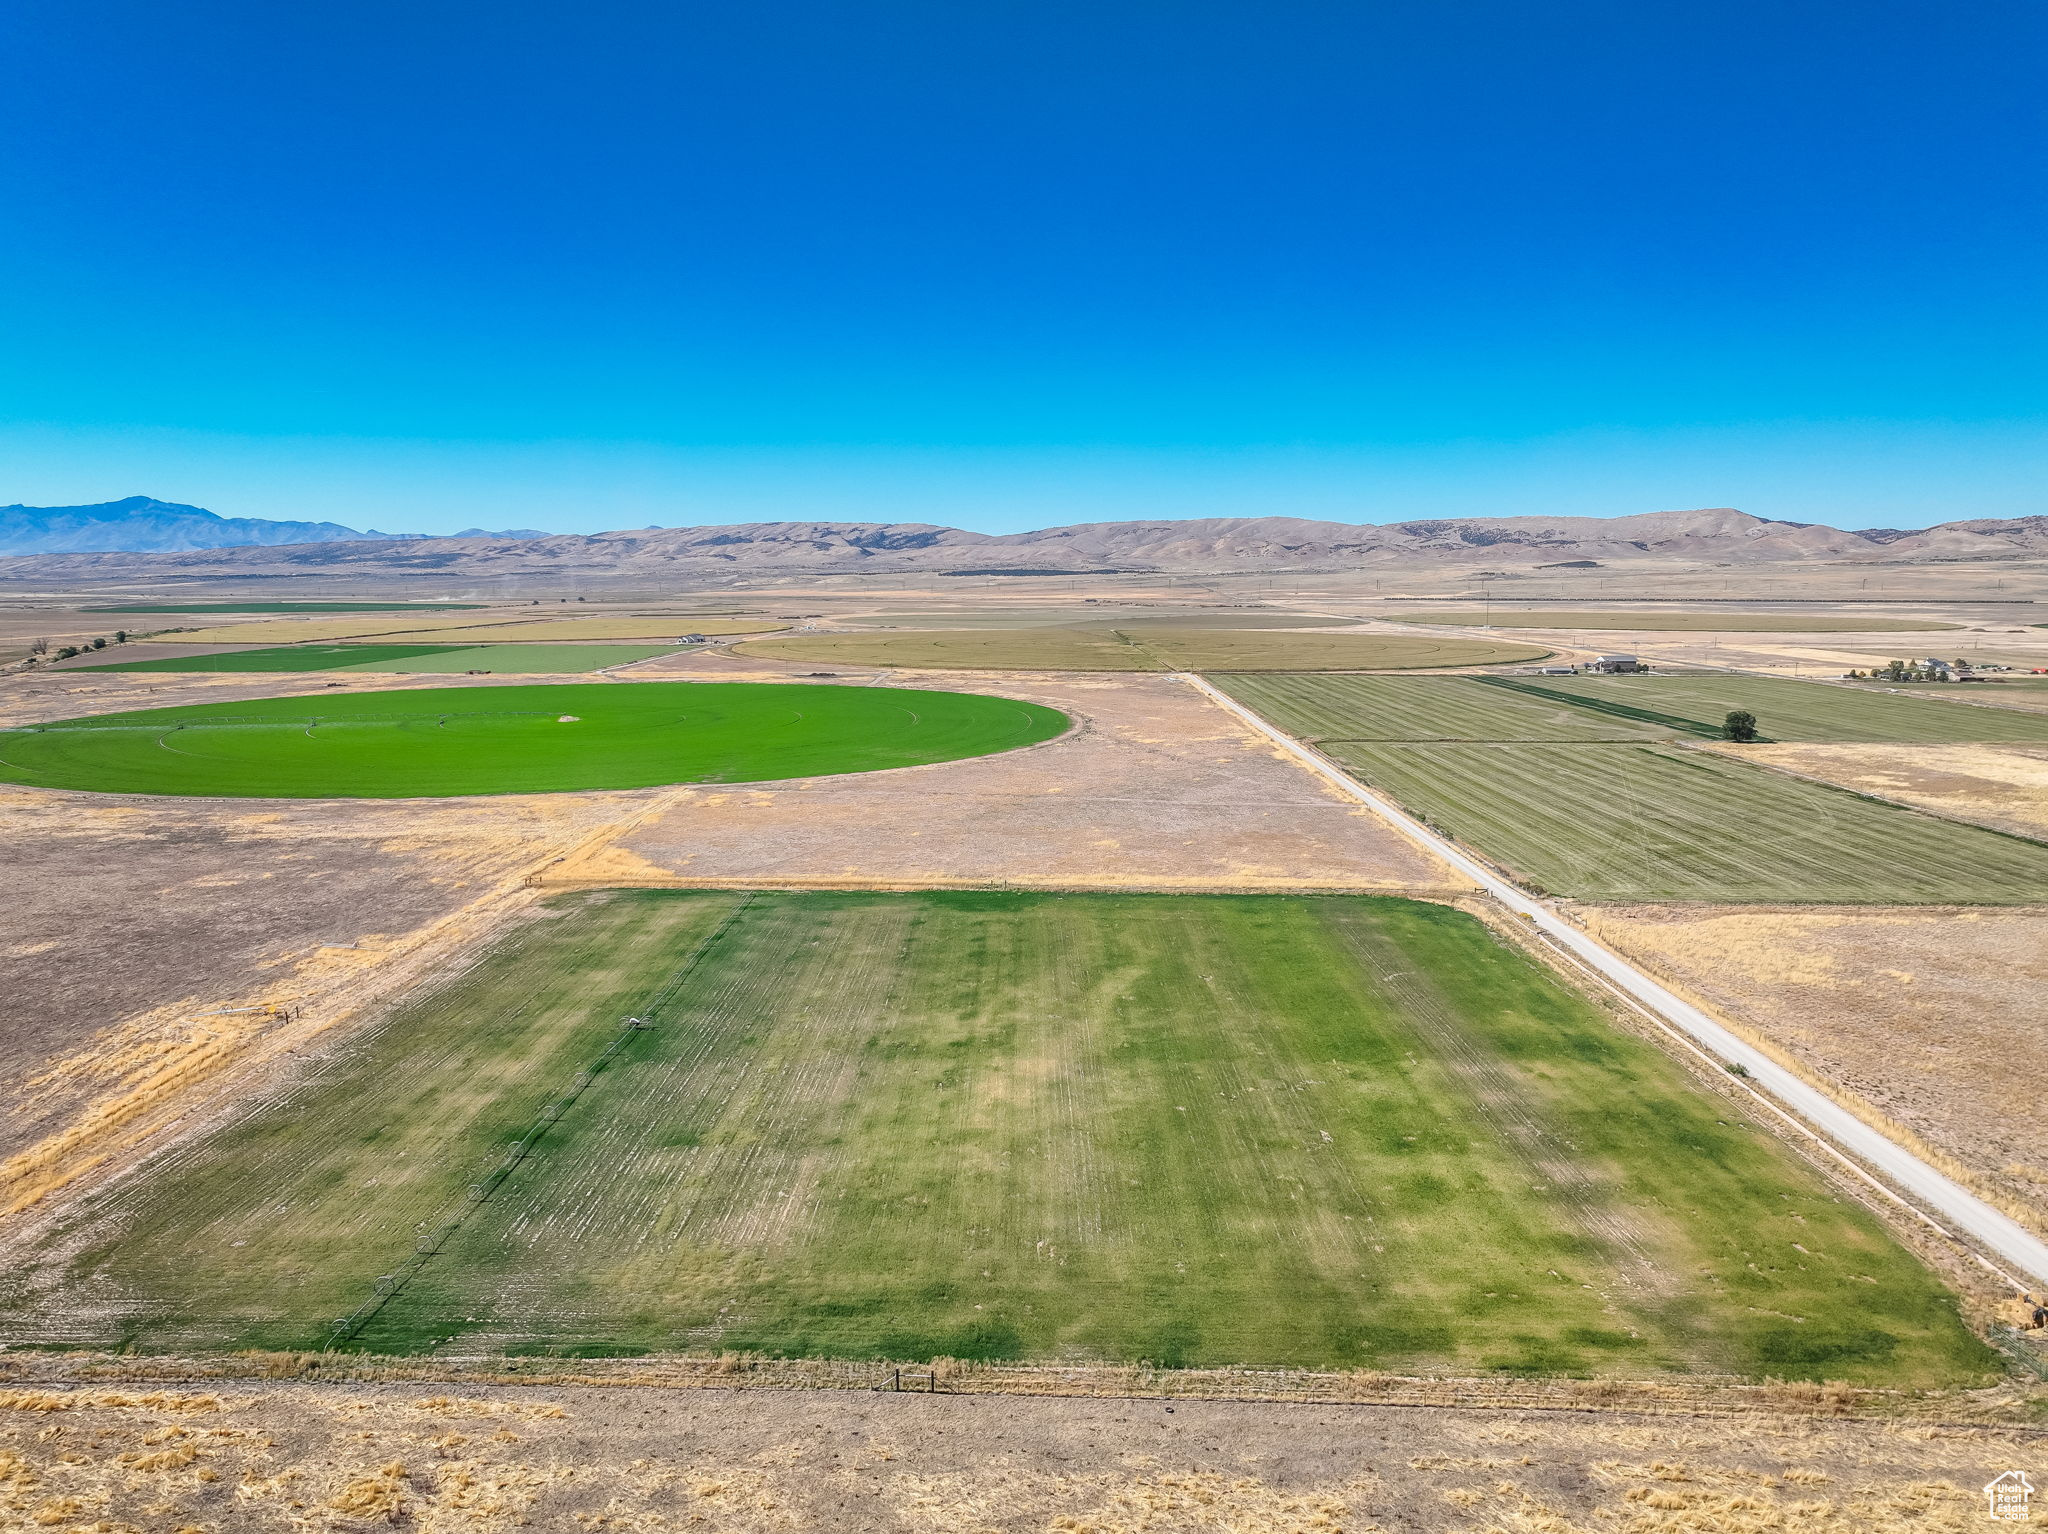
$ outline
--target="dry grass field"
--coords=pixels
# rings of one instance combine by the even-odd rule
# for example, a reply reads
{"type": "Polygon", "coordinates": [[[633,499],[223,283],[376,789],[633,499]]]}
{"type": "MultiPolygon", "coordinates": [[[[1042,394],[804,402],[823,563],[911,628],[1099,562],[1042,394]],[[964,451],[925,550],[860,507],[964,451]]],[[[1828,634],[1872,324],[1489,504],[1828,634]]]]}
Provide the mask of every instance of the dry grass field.
{"type": "Polygon", "coordinates": [[[0,1036],[11,1068],[0,1111],[0,1212],[32,1204],[104,1164],[116,1164],[239,1079],[238,1072],[315,1039],[487,937],[533,901],[532,876],[642,808],[626,796],[553,796],[426,805],[242,802],[234,805],[70,794],[11,787],[0,789],[0,834],[8,847],[8,877],[0,891],[0,978],[8,990],[0,1036]]]}
{"type": "Polygon", "coordinates": [[[564,618],[546,609],[529,610],[530,616],[514,609],[495,616],[473,612],[427,615],[399,612],[348,618],[261,618],[187,630],[174,636],[181,642],[278,644],[359,640],[476,644],[501,641],[553,643],[561,641],[666,638],[692,633],[723,634],[768,632],[786,626],[767,619],[677,616],[616,616],[564,618]]]}
{"type": "Polygon", "coordinates": [[[1739,609],[1691,610],[1600,610],[1546,609],[1526,610],[1483,608],[1479,609],[1413,611],[1387,614],[1387,621],[1420,624],[1541,629],[1555,631],[1746,632],[1828,632],[1881,633],[1953,630],[1962,625],[1927,619],[1878,617],[1849,613],[1798,613],[1743,611],[1739,609]]]}
{"type": "Polygon", "coordinates": [[[748,657],[829,664],[954,669],[1123,671],[1206,670],[1398,670],[1491,665],[1542,658],[1548,650],[1519,643],[1451,637],[1425,638],[1392,632],[1322,633],[1181,628],[1147,625],[1124,628],[1069,628],[975,629],[806,635],[744,642],[736,647],[748,657]]]}
{"type": "Polygon", "coordinates": [[[276,644],[382,638],[387,635],[436,633],[445,629],[479,626],[479,614],[472,612],[446,613],[431,616],[417,613],[391,612],[354,617],[278,618],[254,618],[209,626],[181,626],[181,632],[164,635],[181,643],[206,644],[276,644]]]}
{"type": "Polygon", "coordinates": [[[1874,745],[1782,744],[1726,748],[1729,754],[1856,791],[2023,835],[2048,836],[2048,747],[2013,745],[1874,745]]]}
{"type": "MultiPolygon", "coordinates": [[[[1081,721],[1076,733],[1028,750],[935,768],[744,787],[677,789],[631,830],[550,871],[551,886],[796,883],[826,886],[902,888],[993,884],[1038,888],[1271,890],[1328,888],[1448,893],[1464,887],[1442,866],[1186,685],[1163,677],[1014,674],[981,683],[942,673],[888,672],[880,684],[917,688],[984,688],[1056,708],[1081,721]]],[[[658,659],[634,668],[634,676],[745,679],[776,675],[741,659],[715,654],[658,659]]]]}
{"type": "Polygon", "coordinates": [[[2048,992],[2048,910],[1742,910],[1645,906],[1584,909],[1588,930],[1678,986],[1879,1120],[1898,1127],[1978,1190],[2048,1232],[2048,1056],[2040,1047],[2041,997],[2048,992]]]}
{"type": "Polygon", "coordinates": [[[482,644],[505,642],[548,644],[567,642],[673,638],[689,634],[715,636],[774,632],[788,626],[768,619],[651,615],[569,619],[512,620],[453,629],[438,625],[389,637],[389,643],[425,639],[439,642],[482,644]]]}
{"type": "Polygon", "coordinates": [[[1237,609],[1186,607],[1164,609],[1087,604],[1039,608],[1001,608],[982,606],[941,611],[850,614],[834,620],[849,627],[913,630],[1015,628],[1039,626],[1118,628],[1161,626],[1184,628],[1281,630],[1353,626],[1357,620],[1347,617],[1266,609],[1237,609]]]}
{"type": "Polygon", "coordinates": [[[677,1392],[567,1384],[520,1388],[276,1383],[0,1389],[0,1517],[11,1527],[68,1534],[266,1534],[287,1529],[326,1534],[395,1526],[425,1534],[507,1534],[510,1530],[824,1534],[1956,1534],[1986,1528],[1980,1486],[2009,1468],[2048,1480],[2040,1434],[2003,1428],[1894,1425],[1770,1415],[1718,1419],[1596,1413],[709,1389],[677,1392]]]}

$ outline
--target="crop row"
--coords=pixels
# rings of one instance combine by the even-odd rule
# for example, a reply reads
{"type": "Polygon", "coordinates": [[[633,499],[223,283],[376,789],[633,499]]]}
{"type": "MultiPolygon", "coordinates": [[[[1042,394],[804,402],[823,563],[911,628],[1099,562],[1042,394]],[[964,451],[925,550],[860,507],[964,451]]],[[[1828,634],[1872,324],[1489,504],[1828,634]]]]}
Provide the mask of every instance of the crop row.
{"type": "Polygon", "coordinates": [[[2048,845],[1925,815],[1704,752],[1653,745],[1410,746],[1339,743],[1325,746],[1329,754],[1433,823],[1549,891],[1594,899],[1857,903],[2020,904],[2048,900],[2048,845]]]}
{"type": "Polygon", "coordinates": [[[1345,675],[1241,675],[1219,679],[1231,694],[1289,732],[1311,739],[1409,741],[1634,741],[1669,737],[1673,732],[1651,724],[1609,717],[1563,701],[1520,695],[1469,677],[1392,677],[1345,675]]]}

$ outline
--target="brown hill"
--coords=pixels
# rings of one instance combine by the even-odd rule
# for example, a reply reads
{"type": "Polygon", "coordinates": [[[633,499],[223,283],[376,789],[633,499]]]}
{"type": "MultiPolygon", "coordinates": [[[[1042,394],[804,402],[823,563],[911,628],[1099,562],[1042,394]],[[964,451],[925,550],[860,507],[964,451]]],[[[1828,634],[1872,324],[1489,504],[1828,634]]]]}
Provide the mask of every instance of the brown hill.
{"type": "Polygon", "coordinates": [[[460,577],[521,579],[974,571],[1146,571],[1329,570],[1414,562],[1528,567],[1571,560],[1752,565],[1795,560],[1872,561],[1991,559],[2048,554],[2048,517],[1957,521],[1922,530],[1852,530],[1760,518],[1726,507],[1616,517],[1459,518],[1366,525],[1277,517],[1103,522],[997,536],[920,523],[772,522],[513,539],[494,537],[359,541],[159,553],[84,553],[0,559],[0,579],[158,579],[168,576],[260,576],[434,573],[460,577]]]}

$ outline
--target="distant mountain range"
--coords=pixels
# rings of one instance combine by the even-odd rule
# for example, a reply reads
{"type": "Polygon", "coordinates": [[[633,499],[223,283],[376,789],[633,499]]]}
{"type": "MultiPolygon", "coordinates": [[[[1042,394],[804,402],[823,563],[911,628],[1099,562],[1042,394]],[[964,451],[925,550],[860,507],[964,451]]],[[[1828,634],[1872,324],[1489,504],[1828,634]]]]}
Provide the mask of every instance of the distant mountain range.
{"type": "MultiPolygon", "coordinates": [[[[0,555],[29,555],[86,552],[177,552],[244,547],[293,546],[341,541],[370,542],[410,541],[421,536],[356,530],[334,523],[223,517],[202,508],[135,496],[107,503],[62,507],[34,507],[18,504],[0,508],[0,555]]],[[[534,538],[546,535],[529,529],[495,533],[469,528],[455,537],[534,538]]]]}
{"type": "Polygon", "coordinates": [[[2048,557],[2048,517],[1963,520],[1918,530],[1854,530],[1760,518],[1726,507],[1628,516],[1461,518],[1364,525],[1275,517],[1093,523],[999,536],[918,523],[784,522],[634,530],[584,535],[480,532],[428,539],[357,533],[331,525],[220,519],[196,510],[136,498],[107,507],[59,509],[73,514],[134,507],[139,515],[180,513],[221,533],[218,543],[183,543],[170,552],[66,552],[0,561],[0,573],[12,578],[195,575],[423,574],[516,579],[871,573],[1334,570],[1416,562],[1511,571],[1576,564],[1754,565],[1790,561],[1908,562],[2048,557]],[[226,547],[229,529],[256,529],[240,547],[226,547]]]}

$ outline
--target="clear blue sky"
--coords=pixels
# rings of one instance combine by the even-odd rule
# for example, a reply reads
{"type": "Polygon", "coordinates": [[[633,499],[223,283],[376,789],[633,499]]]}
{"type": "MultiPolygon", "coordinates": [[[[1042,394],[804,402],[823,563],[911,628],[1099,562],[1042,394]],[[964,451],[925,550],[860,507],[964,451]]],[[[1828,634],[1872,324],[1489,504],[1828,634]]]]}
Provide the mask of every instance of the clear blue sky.
{"type": "Polygon", "coordinates": [[[0,502],[63,503],[145,492],[240,515],[317,516],[400,531],[531,524],[556,530],[788,517],[930,520],[997,530],[1112,517],[1291,513],[1348,520],[1735,505],[1766,515],[1869,526],[2048,511],[2047,10],[2033,0],[1725,0],[1719,4],[1048,0],[705,4],[17,0],[0,23],[0,502]]]}

